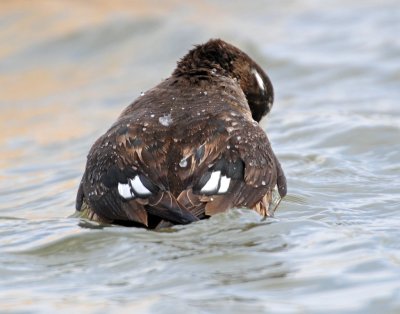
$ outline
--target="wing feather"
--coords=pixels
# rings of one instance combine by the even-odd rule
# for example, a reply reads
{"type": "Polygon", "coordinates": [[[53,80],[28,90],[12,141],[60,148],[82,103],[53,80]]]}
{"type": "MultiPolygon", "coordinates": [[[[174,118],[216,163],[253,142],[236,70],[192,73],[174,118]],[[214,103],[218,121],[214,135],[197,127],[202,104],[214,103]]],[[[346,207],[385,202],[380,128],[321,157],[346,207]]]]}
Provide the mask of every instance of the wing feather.
{"type": "Polygon", "coordinates": [[[176,128],[167,128],[156,125],[144,133],[146,121],[131,123],[135,119],[131,116],[124,116],[103,136],[95,144],[89,152],[87,166],[77,198],[77,208],[85,200],[98,216],[111,220],[133,221],[148,227],[150,218],[159,217],[155,224],[168,225],[168,221],[175,223],[186,223],[225,211],[232,207],[249,207],[263,213],[274,187],[278,185],[279,194],[283,197],[286,192],[286,180],[281,167],[273,152],[266,134],[257,123],[245,116],[224,111],[219,114],[210,115],[201,119],[193,119],[189,116],[184,116],[187,127],[178,122],[176,128]],[[136,198],[126,201],[118,193],[118,182],[126,184],[138,172],[154,185],[153,194],[145,198],[136,198]],[[226,193],[219,195],[203,195],[198,187],[204,175],[212,170],[221,171],[221,175],[231,179],[226,193]]]}

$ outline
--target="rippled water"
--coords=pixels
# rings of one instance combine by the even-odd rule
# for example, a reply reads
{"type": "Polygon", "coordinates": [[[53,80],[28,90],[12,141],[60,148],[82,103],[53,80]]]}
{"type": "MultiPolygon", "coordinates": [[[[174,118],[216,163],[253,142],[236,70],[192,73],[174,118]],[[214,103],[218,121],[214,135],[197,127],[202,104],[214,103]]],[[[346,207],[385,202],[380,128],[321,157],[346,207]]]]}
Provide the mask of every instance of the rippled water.
{"type": "Polygon", "coordinates": [[[33,5],[20,1],[0,3],[0,268],[0,312],[62,312],[209,313],[316,313],[400,313],[400,182],[400,40],[400,5],[397,0],[363,1],[248,1],[235,3],[228,1],[191,2],[165,1],[161,3],[119,0],[114,2],[100,1],[95,5],[72,1],[40,1],[33,5]],[[86,153],[95,139],[110,126],[121,110],[142,92],[169,75],[178,59],[194,44],[203,42],[211,37],[220,37],[237,45],[254,57],[269,73],[276,89],[276,101],[270,117],[263,122],[288,178],[289,194],[276,213],[276,218],[263,222],[256,213],[240,209],[194,224],[160,232],[120,227],[101,228],[97,225],[67,217],[73,213],[75,193],[84,167],[86,153]]]}

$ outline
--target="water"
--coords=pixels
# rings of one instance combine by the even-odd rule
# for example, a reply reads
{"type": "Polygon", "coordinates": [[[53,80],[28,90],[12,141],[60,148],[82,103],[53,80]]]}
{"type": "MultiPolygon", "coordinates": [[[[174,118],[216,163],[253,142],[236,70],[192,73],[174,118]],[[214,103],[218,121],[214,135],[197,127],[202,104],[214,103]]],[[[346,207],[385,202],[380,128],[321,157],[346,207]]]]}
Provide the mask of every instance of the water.
{"type": "Polygon", "coordinates": [[[17,1],[0,2],[0,240],[0,312],[42,312],[213,313],[377,313],[400,313],[400,180],[400,40],[400,5],[398,0],[258,1],[233,3],[229,1],[189,2],[167,1],[160,3],[115,1],[100,1],[93,7],[80,2],[38,2],[33,6],[17,1]],[[240,47],[254,57],[269,73],[276,90],[276,103],[269,118],[263,122],[288,178],[289,194],[281,204],[274,219],[262,221],[256,213],[240,209],[194,224],[160,232],[120,227],[102,227],[67,217],[74,212],[74,199],[89,147],[114,121],[123,108],[135,98],[170,74],[176,62],[192,45],[206,41],[209,37],[220,37],[240,47]]]}

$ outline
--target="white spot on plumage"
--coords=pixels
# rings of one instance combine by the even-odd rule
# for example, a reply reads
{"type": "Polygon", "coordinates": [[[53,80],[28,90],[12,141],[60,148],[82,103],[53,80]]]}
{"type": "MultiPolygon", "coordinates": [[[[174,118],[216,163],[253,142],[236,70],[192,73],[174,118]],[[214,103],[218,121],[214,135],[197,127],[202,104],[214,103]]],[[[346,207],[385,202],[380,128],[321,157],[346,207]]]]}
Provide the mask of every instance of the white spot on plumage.
{"type": "Polygon", "coordinates": [[[256,79],[259,86],[262,90],[265,90],[265,87],[264,82],[262,78],[258,72],[256,71],[258,70],[253,69],[252,72],[255,76],[256,79]]]}
{"type": "Polygon", "coordinates": [[[118,191],[121,196],[126,199],[130,199],[135,197],[135,195],[132,191],[131,193],[131,189],[129,185],[129,184],[118,183],[118,191]]]}
{"type": "Polygon", "coordinates": [[[226,176],[222,176],[220,180],[220,187],[218,191],[218,194],[223,194],[227,192],[229,188],[231,178],[230,178],[226,176]]]}
{"type": "Polygon", "coordinates": [[[221,171],[216,171],[212,172],[210,177],[206,184],[204,185],[200,191],[202,193],[208,193],[217,190],[219,183],[221,175],[221,171]]]}
{"type": "Polygon", "coordinates": [[[144,195],[148,195],[152,194],[151,191],[146,188],[143,184],[138,175],[137,175],[133,178],[135,179],[130,179],[130,183],[132,187],[137,194],[144,195]]]}
{"type": "Polygon", "coordinates": [[[161,117],[159,117],[159,121],[162,125],[167,127],[170,126],[173,121],[171,115],[172,114],[167,114],[169,115],[165,115],[161,117]]]}
{"type": "Polygon", "coordinates": [[[183,168],[187,167],[187,163],[188,165],[187,160],[186,158],[182,158],[179,164],[179,166],[183,168]]]}

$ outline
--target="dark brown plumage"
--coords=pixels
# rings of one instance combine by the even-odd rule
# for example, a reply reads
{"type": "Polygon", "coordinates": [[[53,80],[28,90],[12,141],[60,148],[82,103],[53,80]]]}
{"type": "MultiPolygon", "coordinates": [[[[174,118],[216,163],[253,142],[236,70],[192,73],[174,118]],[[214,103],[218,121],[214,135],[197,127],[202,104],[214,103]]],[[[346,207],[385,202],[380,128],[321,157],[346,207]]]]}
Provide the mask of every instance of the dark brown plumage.
{"type": "Polygon", "coordinates": [[[97,140],[89,152],[85,171],[78,192],[76,206],[78,211],[85,211],[90,219],[123,225],[156,228],[177,224],[184,224],[205,218],[233,207],[246,207],[254,209],[262,215],[272,215],[282,196],[286,196],[286,178],[265,134],[257,122],[271,110],[273,99],[273,89],[270,80],[261,68],[244,53],[235,47],[221,40],[211,40],[204,44],[197,46],[179,61],[176,69],[170,77],[140,97],[125,109],[109,130],[97,140]]]}

